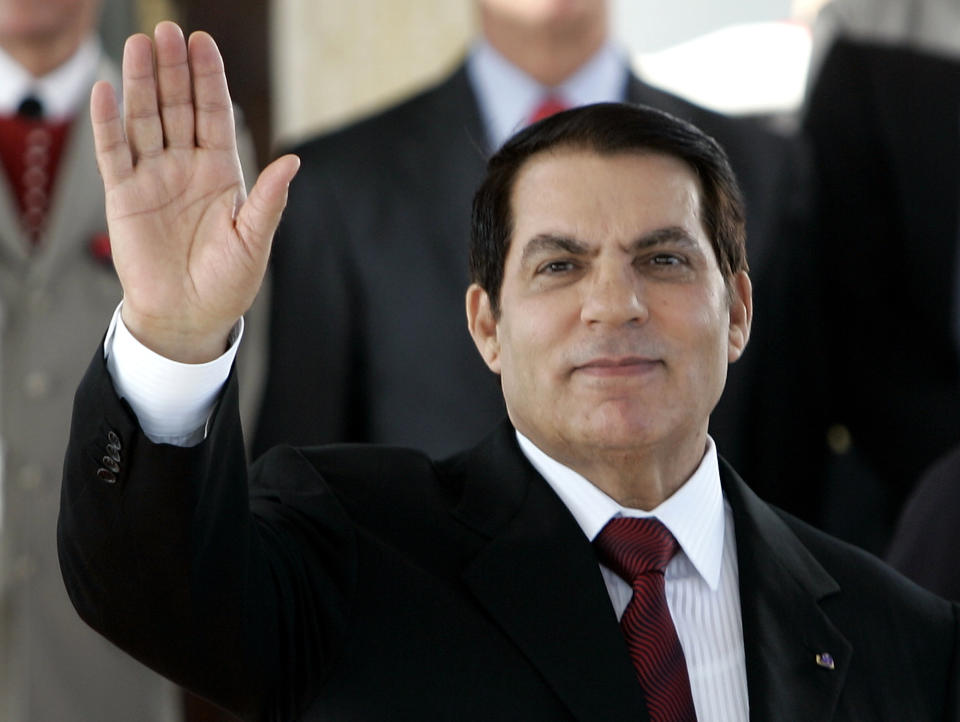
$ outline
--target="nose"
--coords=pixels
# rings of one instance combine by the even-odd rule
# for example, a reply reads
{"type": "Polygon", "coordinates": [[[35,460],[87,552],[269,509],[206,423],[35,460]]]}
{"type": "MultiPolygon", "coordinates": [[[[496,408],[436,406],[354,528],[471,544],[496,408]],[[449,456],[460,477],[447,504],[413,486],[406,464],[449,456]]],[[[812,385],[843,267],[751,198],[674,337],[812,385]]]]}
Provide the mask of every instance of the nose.
{"type": "Polygon", "coordinates": [[[638,324],[645,322],[648,316],[648,309],[643,297],[642,283],[630,263],[618,261],[605,261],[597,264],[586,284],[581,306],[581,320],[589,324],[604,324],[615,326],[633,323],[638,324]]]}

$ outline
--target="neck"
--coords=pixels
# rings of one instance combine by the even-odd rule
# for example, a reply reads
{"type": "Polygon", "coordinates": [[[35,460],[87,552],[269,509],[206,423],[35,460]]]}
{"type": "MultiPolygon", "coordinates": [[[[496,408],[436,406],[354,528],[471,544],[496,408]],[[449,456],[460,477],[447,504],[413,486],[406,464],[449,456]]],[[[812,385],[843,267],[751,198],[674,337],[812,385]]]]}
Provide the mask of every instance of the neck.
{"type": "Polygon", "coordinates": [[[55,70],[72,58],[90,34],[90,29],[96,20],[96,16],[84,17],[55,30],[35,30],[31,32],[11,32],[0,35],[0,47],[35,78],[41,78],[55,70]]]}
{"type": "Polygon", "coordinates": [[[48,43],[40,44],[29,42],[20,43],[14,40],[3,43],[3,49],[35,78],[40,78],[54,71],[70,59],[80,46],[74,39],[52,38],[48,43]]]}
{"type": "Polygon", "coordinates": [[[653,448],[610,449],[606,448],[591,449],[586,454],[582,449],[572,450],[558,454],[555,458],[581,475],[606,494],[624,507],[651,511],[673,495],[694,473],[702,462],[707,444],[705,428],[702,433],[684,442],[672,442],[658,444],[653,448]]]}
{"type": "Polygon", "coordinates": [[[593,22],[578,23],[562,27],[533,28],[520,26],[483,7],[481,13],[481,23],[485,38],[497,51],[518,68],[544,86],[556,86],[568,78],[601,48],[606,38],[607,31],[605,17],[593,22]]]}

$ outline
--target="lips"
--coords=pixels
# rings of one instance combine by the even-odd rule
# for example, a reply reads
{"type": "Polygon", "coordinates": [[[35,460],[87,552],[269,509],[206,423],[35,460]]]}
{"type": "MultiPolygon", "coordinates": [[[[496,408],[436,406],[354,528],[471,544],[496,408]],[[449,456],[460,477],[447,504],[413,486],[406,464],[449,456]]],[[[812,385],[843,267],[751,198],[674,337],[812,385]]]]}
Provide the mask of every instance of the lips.
{"type": "Polygon", "coordinates": [[[600,377],[634,376],[646,374],[658,368],[661,364],[661,360],[635,356],[625,356],[627,357],[597,358],[580,365],[576,366],[574,370],[588,375],[600,377]]]}

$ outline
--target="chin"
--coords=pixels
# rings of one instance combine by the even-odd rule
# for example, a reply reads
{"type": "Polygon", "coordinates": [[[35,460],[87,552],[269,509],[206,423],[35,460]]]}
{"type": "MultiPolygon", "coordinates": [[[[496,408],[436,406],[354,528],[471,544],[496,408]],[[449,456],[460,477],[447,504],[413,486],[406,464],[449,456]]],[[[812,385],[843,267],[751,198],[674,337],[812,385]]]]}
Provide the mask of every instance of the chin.
{"type": "Polygon", "coordinates": [[[626,449],[645,446],[656,441],[661,436],[657,425],[648,415],[613,413],[608,410],[598,409],[599,416],[584,421],[580,434],[583,439],[599,447],[626,449]]]}

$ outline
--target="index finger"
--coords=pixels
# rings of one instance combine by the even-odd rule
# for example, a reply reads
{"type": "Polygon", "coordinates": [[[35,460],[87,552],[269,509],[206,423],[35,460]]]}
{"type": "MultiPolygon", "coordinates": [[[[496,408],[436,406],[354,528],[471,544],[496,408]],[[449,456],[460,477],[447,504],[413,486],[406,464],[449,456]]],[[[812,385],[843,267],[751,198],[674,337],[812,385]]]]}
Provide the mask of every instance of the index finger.
{"type": "Polygon", "coordinates": [[[92,87],[90,109],[98,166],[107,190],[116,185],[131,174],[133,169],[131,152],[125,136],[116,96],[113,88],[108,81],[99,81],[92,87]]]}

